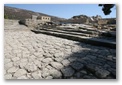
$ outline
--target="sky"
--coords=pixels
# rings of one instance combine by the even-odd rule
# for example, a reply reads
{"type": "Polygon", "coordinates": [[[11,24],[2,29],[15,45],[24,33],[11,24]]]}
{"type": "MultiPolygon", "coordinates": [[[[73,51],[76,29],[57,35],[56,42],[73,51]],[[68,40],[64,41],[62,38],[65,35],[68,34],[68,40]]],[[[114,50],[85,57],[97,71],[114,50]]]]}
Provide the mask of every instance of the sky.
{"type": "Polygon", "coordinates": [[[18,8],[29,10],[36,12],[44,13],[46,14],[55,16],[68,19],[72,17],[72,16],[81,15],[86,15],[91,17],[92,16],[100,15],[102,18],[115,18],[116,16],[116,9],[115,5],[112,9],[112,11],[110,15],[104,15],[103,10],[102,12],[102,7],[99,7],[98,4],[5,4],[5,6],[8,6],[18,8]]]}

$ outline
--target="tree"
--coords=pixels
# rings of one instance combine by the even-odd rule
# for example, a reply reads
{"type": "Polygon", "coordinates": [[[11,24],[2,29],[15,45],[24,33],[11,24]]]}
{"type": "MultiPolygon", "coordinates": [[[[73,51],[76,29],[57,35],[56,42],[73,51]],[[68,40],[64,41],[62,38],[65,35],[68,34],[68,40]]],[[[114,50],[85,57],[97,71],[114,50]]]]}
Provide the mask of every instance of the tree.
{"type": "Polygon", "coordinates": [[[4,18],[4,19],[8,19],[8,17],[5,13],[4,18]]]}
{"type": "Polygon", "coordinates": [[[111,8],[112,8],[116,5],[114,4],[99,4],[99,6],[102,6],[102,10],[105,15],[109,15],[111,12],[111,8]]]}

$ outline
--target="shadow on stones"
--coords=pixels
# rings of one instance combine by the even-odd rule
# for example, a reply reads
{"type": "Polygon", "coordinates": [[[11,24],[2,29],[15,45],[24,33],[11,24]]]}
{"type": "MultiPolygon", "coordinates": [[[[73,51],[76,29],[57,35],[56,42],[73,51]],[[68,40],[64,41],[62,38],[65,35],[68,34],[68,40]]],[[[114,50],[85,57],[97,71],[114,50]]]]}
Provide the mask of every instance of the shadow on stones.
{"type": "Polygon", "coordinates": [[[51,64],[51,66],[58,70],[56,71],[52,71],[54,72],[50,75],[53,76],[53,79],[116,79],[116,49],[107,48],[107,47],[98,46],[94,46],[89,44],[86,44],[78,42],[75,44],[81,48],[77,51],[73,51],[75,52],[71,51],[73,52],[67,56],[62,56],[63,59],[60,61],[55,60],[55,62],[57,62],[61,64],[62,65],[59,65],[55,66],[57,64],[54,64],[54,66],[51,64]]]}
{"type": "Polygon", "coordinates": [[[61,69],[62,75],[63,73],[63,77],[61,78],[68,79],[116,79],[116,60],[112,59],[110,59],[116,56],[115,50],[107,48],[102,47],[100,48],[96,46],[92,46],[87,44],[77,43],[78,46],[85,48],[86,49],[83,49],[77,52],[75,52],[68,56],[65,60],[69,60],[67,62],[69,61],[70,63],[63,68],[61,69]],[[112,52],[112,53],[110,52],[111,50],[112,52]],[[110,57],[111,55],[111,58],[110,57]]]}

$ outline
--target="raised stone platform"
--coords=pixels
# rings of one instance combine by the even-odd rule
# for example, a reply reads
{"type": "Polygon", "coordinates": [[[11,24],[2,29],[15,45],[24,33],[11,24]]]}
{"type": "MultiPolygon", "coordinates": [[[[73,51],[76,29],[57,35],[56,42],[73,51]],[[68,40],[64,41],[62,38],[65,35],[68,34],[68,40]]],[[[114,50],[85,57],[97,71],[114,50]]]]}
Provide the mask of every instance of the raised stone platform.
{"type": "Polygon", "coordinates": [[[94,38],[96,37],[92,38],[94,37],[89,37],[90,35],[82,33],[71,32],[63,31],[59,30],[61,31],[57,30],[52,30],[48,29],[50,30],[46,29],[42,29],[38,30],[31,30],[36,33],[41,33],[55,36],[65,38],[72,40],[83,42],[89,44],[98,46],[102,46],[112,48],[116,48],[116,42],[115,41],[111,41],[104,39],[94,38]]]}

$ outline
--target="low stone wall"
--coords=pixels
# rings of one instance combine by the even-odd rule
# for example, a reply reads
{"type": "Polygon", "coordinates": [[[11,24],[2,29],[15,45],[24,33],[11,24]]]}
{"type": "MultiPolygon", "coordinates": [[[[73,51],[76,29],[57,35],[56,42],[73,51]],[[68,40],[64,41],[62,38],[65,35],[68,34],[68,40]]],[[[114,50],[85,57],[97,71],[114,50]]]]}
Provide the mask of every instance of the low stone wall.
{"type": "Polygon", "coordinates": [[[107,24],[108,20],[106,20],[100,19],[102,20],[98,20],[98,24],[100,25],[103,24],[107,24]]]}
{"type": "Polygon", "coordinates": [[[102,19],[98,20],[98,24],[100,25],[105,24],[116,24],[116,19],[114,18],[110,18],[112,19],[102,19]]]}
{"type": "Polygon", "coordinates": [[[5,27],[7,25],[12,25],[19,24],[19,22],[18,24],[19,20],[14,20],[4,19],[4,23],[5,27]]]}
{"type": "Polygon", "coordinates": [[[29,27],[35,27],[39,24],[44,24],[45,22],[41,20],[36,20],[30,19],[26,19],[24,20],[20,20],[19,23],[25,25],[29,27]]]}

